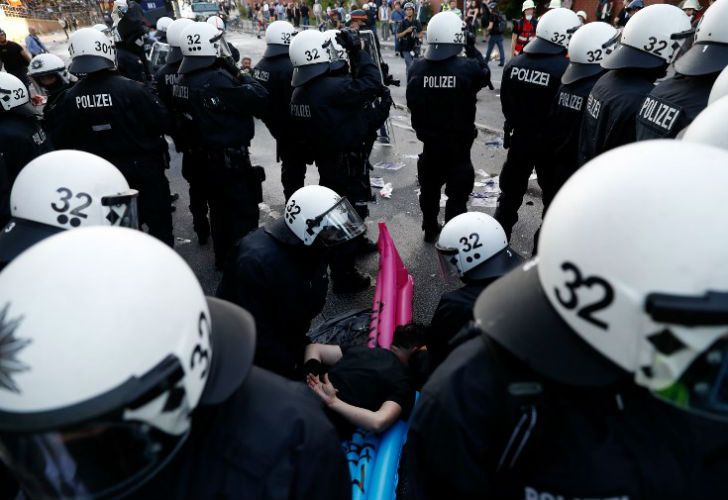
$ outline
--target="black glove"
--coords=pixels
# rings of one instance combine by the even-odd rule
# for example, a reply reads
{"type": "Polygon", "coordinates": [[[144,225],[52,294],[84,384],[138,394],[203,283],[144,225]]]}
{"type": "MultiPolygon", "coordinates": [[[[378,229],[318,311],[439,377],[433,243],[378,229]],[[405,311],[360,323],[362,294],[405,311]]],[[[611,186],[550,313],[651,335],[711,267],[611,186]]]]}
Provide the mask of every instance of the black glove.
{"type": "Polygon", "coordinates": [[[346,50],[350,53],[358,52],[361,48],[361,44],[358,32],[352,29],[348,28],[343,28],[340,32],[336,34],[336,39],[339,44],[346,50]]]}
{"type": "Polygon", "coordinates": [[[391,107],[393,103],[393,99],[392,99],[390,90],[385,86],[383,86],[380,93],[381,100],[381,104],[382,108],[387,109],[391,107]]]}
{"type": "Polygon", "coordinates": [[[303,371],[306,376],[310,374],[316,376],[323,375],[326,371],[326,367],[318,360],[314,359],[310,359],[304,363],[303,367],[303,371]]]}
{"type": "Polygon", "coordinates": [[[475,47],[476,40],[476,36],[475,35],[472,31],[468,30],[465,33],[465,42],[466,48],[469,47],[475,47]]]}

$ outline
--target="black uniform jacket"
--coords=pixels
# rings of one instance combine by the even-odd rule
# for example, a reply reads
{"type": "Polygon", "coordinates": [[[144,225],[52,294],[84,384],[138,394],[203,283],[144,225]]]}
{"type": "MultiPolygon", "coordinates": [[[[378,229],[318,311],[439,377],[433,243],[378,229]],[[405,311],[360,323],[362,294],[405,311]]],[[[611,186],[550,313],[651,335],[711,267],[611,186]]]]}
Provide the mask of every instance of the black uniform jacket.
{"type": "Polygon", "coordinates": [[[471,141],[477,133],[475,127],[476,97],[478,92],[490,83],[490,72],[482,57],[460,57],[455,56],[437,62],[425,59],[416,59],[410,67],[406,93],[408,107],[411,111],[411,122],[419,140],[423,142],[440,142],[450,144],[471,141]]]}
{"type": "Polygon", "coordinates": [[[679,74],[658,84],[643,101],[637,116],[636,130],[637,140],[642,140],[666,138],[675,138],[679,132],[688,126],[707,105],[711,89],[716,78],[716,74],[697,77],[688,77],[679,74]]]}
{"type": "Polygon", "coordinates": [[[191,434],[178,456],[144,487],[130,498],[168,499],[323,500],[350,499],[351,491],[347,462],[336,433],[309,389],[302,384],[291,382],[254,366],[243,385],[223,404],[212,407],[201,406],[194,412],[191,434]]]}
{"type": "Polygon", "coordinates": [[[654,76],[647,72],[628,70],[610,70],[597,81],[588,97],[583,117],[579,143],[579,165],[582,165],[602,153],[636,140],[636,119],[644,97],[654,89],[654,76]]]}
{"type": "Polygon", "coordinates": [[[291,82],[293,71],[293,67],[288,54],[282,54],[275,56],[262,58],[253,70],[252,75],[268,92],[270,96],[270,104],[262,118],[272,135],[279,141],[289,139],[293,133],[292,119],[290,113],[290,105],[293,89],[291,82]]]}
{"type": "Polygon", "coordinates": [[[411,498],[586,499],[709,499],[725,497],[725,475],[728,468],[728,425],[715,420],[699,418],[661,401],[628,380],[606,388],[580,388],[553,383],[530,370],[507,351],[481,334],[457,348],[432,376],[424,388],[414,413],[408,438],[406,464],[411,498]],[[542,388],[539,396],[534,387],[542,388]]]}
{"type": "Polygon", "coordinates": [[[254,134],[254,123],[253,116],[262,116],[268,102],[268,92],[252,77],[242,75],[238,80],[226,70],[220,67],[213,66],[183,75],[173,87],[173,108],[187,119],[181,124],[189,133],[190,146],[207,149],[248,146],[254,134]]]}
{"type": "Polygon", "coordinates": [[[324,250],[307,247],[286,227],[282,218],[268,226],[259,228],[239,241],[234,250],[233,258],[229,260],[217,293],[219,297],[237,304],[249,311],[255,319],[257,332],[256,363],[288,376],[293,365],[303,362],[303,350],[307,342],[306,335],[311,321],[324,307],[328,286],[327,263],[324,250]]]}
{"type": "Polygon", "coordinates": [[[546,118],[550,112],[553,100],[561,81],[561,77],[568,66],[568,61],[564,54],[548,55],[527,54],[523,53],[508,61],[503,70],[503,76],[500,89],[502,109],[508,128],[518,131],[543,131],[546,118]]]}
{"type": "Polygon", "coordinates": [[[111,161],[115,159],[129,159],[133,160],[166,152],[168,147],[162,135],[170,130],[169,114],[159,99],[143,85],[111,71],[102,71],[88,75],[63,94],[45,117],[57,149],[77,149],[95,154],[111,161]]]}
{"type": "Polygon", "coordinates": [[[382,85],[379,71],[369,55],[362,50],[350,55],[352,59],[352,65],[356,67],[357,78],[353,78],[347,71],[341,70],[321,75],[294,89],[291,100],[290,113],[294,120],[296,134],[316,151],[341,152],[359,151],[370,132],[370,111],[367,107],[381,91],[382,85]]]}

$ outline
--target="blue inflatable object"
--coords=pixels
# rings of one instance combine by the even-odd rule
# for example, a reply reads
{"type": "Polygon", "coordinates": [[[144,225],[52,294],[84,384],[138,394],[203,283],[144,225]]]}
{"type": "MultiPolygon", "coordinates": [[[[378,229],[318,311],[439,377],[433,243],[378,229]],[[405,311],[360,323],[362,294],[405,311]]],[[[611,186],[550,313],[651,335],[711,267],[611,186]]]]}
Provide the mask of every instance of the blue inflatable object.
{"type": "Polygon", "coordinates": [[[351,440],[343,443],[344,448],[349,466],[351,482],[352,482],[352,500],[365,500],[368,498],[376,498],[368,496],[369,489],[372,479],[373,466],[375,462],[380,441],[380,437],[373,433],[365,431],[361,429],[357,429],[352,436],[351,440]]]}
{"type": "Polygon", "coordinates": [[[403,447],[406,440],[409,425],[403,421],[399,421],[383,434],[377,452],[376,460],[374,464],[373,470],[367,498],[371,500],[394,500],[396,497],[396,488],[398,481],[398,468],[403,447]]]}

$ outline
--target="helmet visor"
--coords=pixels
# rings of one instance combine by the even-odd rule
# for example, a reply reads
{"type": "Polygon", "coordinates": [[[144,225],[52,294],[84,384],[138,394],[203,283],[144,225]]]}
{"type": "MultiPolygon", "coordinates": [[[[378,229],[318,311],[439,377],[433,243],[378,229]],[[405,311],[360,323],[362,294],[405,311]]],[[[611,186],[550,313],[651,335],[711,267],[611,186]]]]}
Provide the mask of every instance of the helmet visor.
{"type": "Polygon", "coordinates": [[[458,248],[452,248],[442,247],[437,242],[435,246],[438,254],[438,266],[441,278],[447,282],[456,282],[460,275],[457,265],[458,257],[458,248]]]}
{"type": "Polygon", "coordinates": [[[115,496],[126,493],[142,484],[166,463],[184,442],[188,434],[176,436],[162,432],[144,423],[136,421],[118,422],[90,422],[60,431],[41,433],[0,433],[0,458],[10,468],[26,494],[31,498],[85,498],[115,496]]]}
{"type": "Polygon", "coordinates": [[[112,226],[116,226],[139,229],[138,202],[138,191],[131,189],[123,193],[103,197],[101,203],[104,207],[109,207],[109,211],[106,218],[112,226]]]}
{"type": "Polygon", "coordinates": [[[321,215],[307,222],[310,231],[319,226],[322,228],[315,240],[326,246],[334,246],[352,239],[364,233],[366,229],[364,222],[346,198],[343,198],[330,209],[321,215]]]}

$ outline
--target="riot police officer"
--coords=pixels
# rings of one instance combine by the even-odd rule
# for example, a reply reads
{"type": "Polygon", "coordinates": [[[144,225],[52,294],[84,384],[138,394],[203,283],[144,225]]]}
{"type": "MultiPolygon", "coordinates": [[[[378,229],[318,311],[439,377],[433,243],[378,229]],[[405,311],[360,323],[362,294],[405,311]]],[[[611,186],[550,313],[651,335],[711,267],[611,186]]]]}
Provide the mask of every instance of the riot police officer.
{"type": "Polygon", "coordinates": [[[115,71],[115,52],[113,43],[102,33],[92,28],[83,28],[71,34],[69,51],[73,57],[68,71],[87,75],[65,93],[54,108],[48,111],[46,119],[56,147],[63,149],[77,149],[95,154],[111,162],[122,172],[131,187],[140,191],[139,201],[140,221],[148,226],[149,233],[171,246],[173,245],[172,219],[169,207],[170,194],[169,183],[165,175],[167,163],[168,146],[162,135],[170,130],[168,113],[158,98],[140,83],[123,77],[115,71]]]}
{"type": "Polygon", "coordinates": [[[518,219],[518,211],[528,186],[528,181],[532,171],[536,169],[545,204],[551,194],[551,173],[547,171],[543,155],[551,146],[547,139],[547,131],[543,125],[549,114],[562,76],[568,65],[566,53],[571,36],[580,25],[578,15],[566,8],[555,8],[545,13],[536,26],[536,37],[527,44],[521,54],[509,60],[504,69],[501,87],[501,100],[503,113],[505,117],[504,132],[504,147],[508,148],[508,154],[500,175],[500,195],[494,216],[502,226],[509,240],[513,227],[518,219]]]}
{"type": "Polygon", "coordinates": [[[710,7],[706,12],[697,31],[695,45],[675,62],[676,75],[658,84],[642,102],[637,118],[636,131],[637,140],[660,138],[674,138],[706,107],[710,90],[720,71],[728,65],[728,51],[725,47],[728,42],[728,2],[719,2],[710,7]]]}
{"type": "MultiPolygon", "coordinates": [[[[552,176],[551,193],[548,197],[544,196],[544,202],[550,201],[564,183],[578,169],[578,149],[581,124],[589,93],[596,82],[606,71],[600,64],[606,54],[605,46],[609,47],[618,31],[607,23],[596,22],[587,24],[577,30],[570,41],[568,49],[569,65],[564,73],[547,122],[547,127],[550,147],[540,153],[546,155],[548,167],[552,176]]],[[[545,204],[544,213],[549,208],[545,204]]]]}
{"type": "Polygon", "coordinates": [[[429,43],[423,59],[414,60],[410,67],[406,93],[408,106],[411,111],[412,125],[419,140],[423,142],[423,151],[419,157],[417,169],[420,188],[419,204],[422,211],[422,226],[425,242],[434,242],[442,227],[438,221],[440,194],[443,184],[448,197],[445,213],[446,222],[466,210],[466,204],[473,187],[474,173],[470,157],[470,150],[477,131],[474,125],[477,93],[484,87],[490,85],[490,72],[486,62],[474,46],[475,40],[463,27],[460,18],[451,12],[442,12],[435,15],[429,23],[427,33],[429,43]],[[467,58],[458,57],[464,46],[467,58]]]}
{"type": "MultiPolygon", "coordinates": [[[[290,110],[298,134],[309,148],[307,154],[314,158],[320,175],[320,184],[348,198],[363,219],[368,213],[367,203],[371,198],[368,169],[368,140],[372,131],[370,103],[384,92],[379,71],[369,55],[360,49],[360,43],[354,31],[345,30],[338,34],[339,43],[347,50],[351,67],[351,74],[345,61],[339,59],[333,46],[323,33],[311,30],[298,34],[291,43],[289,54],[294,67],[292,82],[294,89],[291,99],[290,110]],[[331,140],[331,134],[336,132],[335,140],[331,140]]],[[[333,255],[330,264],[334,293],[348,293],[367,289],[371,278],[360,273],[354,264],[356,250],[360,242],[342,245],[333,255]]]]}
{"type": "Polygon", "coordinates": [[[728,431],[725,388],[728,360],[726,339],[728,270],[724,264],[728,230],[728,209],[714,201],[722,198],[728,178],[728,153],[714,147],[663,140],[636,143],[602,154],[575,174],[555,198],[545,218],[537,259],[520,267],[489,286],[477,300],[474,313],[481,331],[450,354],[422,391],[408,434],[406,467],[413,498],[497,498],[501,499],[610,498],[712,499],[724,495],[728,455],[728,431]],[[691,189],[686,190],[683,175],[689,164],[691,189]]]}
{"type": "Polygon", "coordinates": [[[60,150],[43,154],[23,167],[13,185],[10,198],[12,219],[0,232],[0,270],[19,254],[38,242],[52,235],[67,229],[100,225],[138,228],[137,191],[131,190],[124,176],[109,162],[97,156],[82,151],[60,150]]]}
{"type": "Polygon", "coordinates": [[[255,364],[291,379],[300,380],[302,375],[300,370],[311,320],[320,313],[324,306],[328,290],[327,261],[326,249],[351,240],[364,233],[365,225],[349,202],[324,186],[310,185],[293,192],[287,203],[283,217],[247,235],[237,243],[233,256],[227,264],[216,296],[237,304],[249,311],[255,319],[258,334],[256,346],[255,364]]]}
{"type": "Polygon", "coordinates": [[[210,206],[211,228],[216,267],[222,270],[227,256],[235,241],[257,227],[259,216],[258,203],[262,202],[263,168],[251,166],[248,150],[254,131],[253,115],[262,116],[268,103],[268,93],[255,79],[240,73],[231,61],[222,57],[221,32],[211,24],[199,22],[184,28],[181,39],[181,51],[184,57],[178,71],[183,76],[173,87],[173,108],[184,120],[181,127],[185,129],[188,149],[200,163],[202,183],[210,206]]]}
{"type": "Polygon", "coordinates": [[[600,63],[608,72],[597,81],[588,97],[586,111],[583,115],[581,133],[579,141],[579,164],[582,165],[591,159],[606,151],[635,141],[637,117],[644,99],[654,88],[655,80],[663,76],[674,55],[690,32],[690,21],[680,9],[670,4],[649,5],[630,18],[622,33],[619,46],[600,63]]]}
{"type": "Polygon", "coordinates": [[[20,255],[0,275],[0,326],[12,349],[3,351],[3,382],[0,386],[0,460],[14,473],[26,498],[78,498],[101,497],[127,498],[346,499],[351,489],[346,459],[334,429],[307,388],[252,365],[256,330],[251,314],[228,302],[205,296],[191,269],[175,252],[140,232],[121,228],[95,227],[66,231],[49,238],[20,255]]]}
{"type": "Polygon", "coordinates": [[[73,85],[74,81],[67,69],[65,64],[61,58],[54,54],[44,53],[36,56],[31,60],[28,71],[28,75],[45,94],[47,98],[44,109],[44,114],[46,109],[52,108],[60,95],[73,85]]]}
{"type": "Polygon", "coordinates": [[[0,134],[0,200],[0,224],[3,225],[9,220],[10,212],[9,200],[11,187],[21,169],[30,161],[36,157],[50,150],[51,146],[37,116],[30,105],[28,89],[21,80],[7,72],[0,72],[0,134]]]}
{"type": "Polygon", "coordinates": [[[496,280],[521,264],[524,260],[509,247],[505,233],[500,225],[492,216],[479,212],[466,212],[453,218],[444,226],[436,244],[441,267],[447,275],[455,274],[465,285],[442,295],[430,323],[427,344],[428,372],[432,373],[445,359],[452,349],[451,342],[462,328],[468,325],[473,319],[473,307],[478,297],[484,289],[496,280]]]}
{"type": "Polygon", "coordinates": [[[293,66],[288,55],[289,46],[292,38],[295,34],[293,26],[285,21],[275,21],[268,26],[265,36],[267,46],[263,57],[253,70],[253,76],[264,86],[271,96],[271,104],[262,119],[276,140],[276,155],[281,164],[281,178],[285,200],[289,199],[292,193],[303,186],[306,172],[306,160],[301,153],[303,149],[299,144],[291,122],[290,107],[291,96],[293,89],[291,82],[293,71],[293,66]]]}
{"type": "Polygon", "coordinates": [[[144,83],[148,82],[152,76],[148,63],[144,49],[144,39],[146,35],[146,27],[143,21],[143,17],[134,14],[139,7],[132,1],[131,11],[127,11],[119,21],[116,27],[116,32],[118,39],[116,42],[116,55],[117,69],[121,75],[136,81],[144,83]]]}

